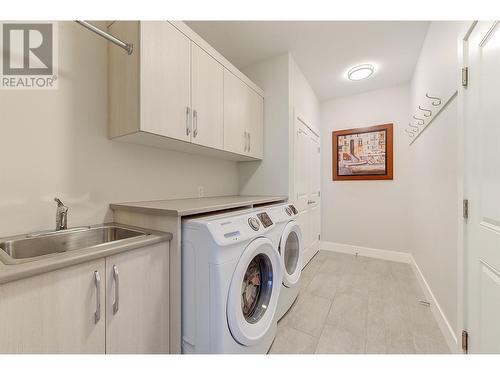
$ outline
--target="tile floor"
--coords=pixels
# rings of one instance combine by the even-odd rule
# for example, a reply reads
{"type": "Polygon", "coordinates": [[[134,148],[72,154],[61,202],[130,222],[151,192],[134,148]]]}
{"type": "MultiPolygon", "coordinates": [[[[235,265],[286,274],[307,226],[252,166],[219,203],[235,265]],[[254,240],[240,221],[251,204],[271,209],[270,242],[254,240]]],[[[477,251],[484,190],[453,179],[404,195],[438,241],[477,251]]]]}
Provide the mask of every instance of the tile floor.
{"type": "Polygon", "coordinates": [[[277,336],[270,350],[270,354],[308,354],[312,353],[329,354],[432,354],[450,353],[445,340],[429,308],[420,304],[418,300],[423,300],[424,296],[410,265],[351,255],[324,251],[320,251],[310,262],[303,271],[299,297],[291,309],[279,322],[277,336]]]}

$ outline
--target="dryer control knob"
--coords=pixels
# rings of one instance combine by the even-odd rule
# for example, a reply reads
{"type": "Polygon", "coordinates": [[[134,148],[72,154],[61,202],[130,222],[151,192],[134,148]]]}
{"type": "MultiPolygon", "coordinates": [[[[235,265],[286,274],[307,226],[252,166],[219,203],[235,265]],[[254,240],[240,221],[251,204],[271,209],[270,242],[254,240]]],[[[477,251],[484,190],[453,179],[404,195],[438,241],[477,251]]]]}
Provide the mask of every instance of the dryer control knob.
{"type": "Polygon", "coordinates": [[[248,223],[251,228],[256,231],[258,231],[260,227],[260,222],[255,217],[251,217],[248,219],[248,223]]]}

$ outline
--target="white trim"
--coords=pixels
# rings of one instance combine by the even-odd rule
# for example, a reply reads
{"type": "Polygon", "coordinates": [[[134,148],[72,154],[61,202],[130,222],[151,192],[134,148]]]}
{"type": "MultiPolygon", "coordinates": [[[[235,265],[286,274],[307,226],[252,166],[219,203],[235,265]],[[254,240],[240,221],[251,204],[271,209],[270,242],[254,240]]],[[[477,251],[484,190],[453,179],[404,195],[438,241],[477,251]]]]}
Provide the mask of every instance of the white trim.
{"type": "Polygon", "coordinates": [[[345,244],[324,241],[320,241],[320,249],[330,251],[352,254],[357,254],[361,256],[369,257],[397,262],[410,264],[412,261],[411,255],[409,253],[397,251],[385,250],[345,244]]]}
{"type": "Polygon", "coordinates": [[[426,301],[430,302],[430,307],[433,314],[444,336],[450,350],[454,354],[458,354],[460,353],[457,336],[456,336],[454,331],[446,317],[438,302],[424,276],[415,260],[412,255],[408,254],[411,259],[411,265],[413,270],[426,297],[426,301]]]}
{"type": "Polygon", "coordinates": [[[440,329],[443,334],[451,352],[456,354],[460,353],[457,337],[427,282],[416,262],[414,258],[410,253],[397,251],[378,249],[339,243],[324,241],[320,241],[320,250],[352,254],[356,254],[367,257],[397,262],[410,264],[415,275],[425,295],[427,302],[430,302],[430,307],[434,317],[436,320],[440,329]]]}

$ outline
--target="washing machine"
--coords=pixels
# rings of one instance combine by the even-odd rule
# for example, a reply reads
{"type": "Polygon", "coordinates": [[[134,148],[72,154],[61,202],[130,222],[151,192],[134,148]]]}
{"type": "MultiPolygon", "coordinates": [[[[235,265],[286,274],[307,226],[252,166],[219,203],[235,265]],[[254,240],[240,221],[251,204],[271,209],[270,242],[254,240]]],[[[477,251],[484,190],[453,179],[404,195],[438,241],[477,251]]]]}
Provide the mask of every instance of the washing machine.
{"type": "Polygon", "coordinates": [[[298,211],[293,204],[279,204],[281,205],[271,206],[266,209],[275,226],[271,236],[274,243],[279,252],[281,264],[283,271],[283,276],[280,295],[276,315],[277,320],[281,319],[291,307],[298,296],[300,288],[300,279],[302,267],[303,242],[301,229],[297,219],[298,211]]]}
{"type": "Polygon", "coordinates": [[[183,219],[182,224],[182,353],[240,353],[263,354],[267,353],[275,337],[277,326],[276,314],[283,277],[280,255],[273,241],[268,237],[276,226],[266,211],[257,213],[252,210],[247,210],[222,214],[183,219]]]}

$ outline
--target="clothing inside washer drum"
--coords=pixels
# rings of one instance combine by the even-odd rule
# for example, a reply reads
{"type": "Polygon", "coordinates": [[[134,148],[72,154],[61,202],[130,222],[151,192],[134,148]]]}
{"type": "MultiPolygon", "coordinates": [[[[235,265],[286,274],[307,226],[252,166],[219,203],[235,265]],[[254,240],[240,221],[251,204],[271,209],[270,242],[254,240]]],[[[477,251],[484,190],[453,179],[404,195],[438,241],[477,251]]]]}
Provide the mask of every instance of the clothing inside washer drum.
{"type": "Polygon", "coordinates": [[[263,254],[256,255],[249,264],[243,278],[241,292],[241,308],[246,321],[250,323],[257,323],[264,314],[267,309],[270,300],[273,280],[272,279],[272,266],[268,257],[263,254]]]}

